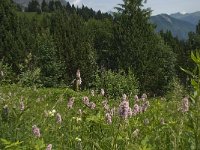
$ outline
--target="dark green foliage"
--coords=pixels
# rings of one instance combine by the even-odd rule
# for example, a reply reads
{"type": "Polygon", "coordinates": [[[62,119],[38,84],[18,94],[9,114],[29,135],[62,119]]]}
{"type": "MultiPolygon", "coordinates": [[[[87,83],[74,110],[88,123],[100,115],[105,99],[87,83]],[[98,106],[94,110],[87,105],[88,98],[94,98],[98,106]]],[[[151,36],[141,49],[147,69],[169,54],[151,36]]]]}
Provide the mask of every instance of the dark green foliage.
{"type": "Polygon", "coordinates": [[[130,96],[130,97],[135,95],[138,94],[139,89],[138,88],[138,82],[133,73],[130,69],[127,75],[124,71],[120,71],[117,73],[118,72],[113,72],[110,70],[106,71],[105,71],[98,73],[100,74],[96,74],[96,76],[95,80],[94,85],[97,89],[101,88],[105,89],[107,95],[112,96],[110,97],[114,98],[118,97],[119,98],[125,93],[130,96]]]}
{"type": "Polygon", "coordinates": [[[36,45],[37,53],[36,51],[35,58],[36,64],[41,70],[40,75],[41,75],[40,79],[42,84],[46,87],[51,87],[59,85],[61,78],[62,73],[61,68],[61,64],[60,64],[57,56],[57,52],[52,39],[49,33],[47,32],[37,36],[36,45]]]}
{"type": "Polygon", "coordinates": [[[133,69],[136,75],[140,82],[140,87],[142,91],[146,91],[151,93],[162,94],[166,91],[165,87],[173,76],[174,74],[174,64],[175,60],[174,55],[171,49],[163,43],[162,39],[154,33],[153,25],[149,23],[150,10],[146,9],[142,9],[142,0],[136,0],[138,1],[130,0],[124,0],[124,3],[121,8],[118,8],[119,12],[116,16],[115,21],[116,23],[114,29],[115,29],[114,33],[115,39],[114,43],[115,49],[113,53],[113,64],[115,64],[117,68],[122,68],[126,70],[129,68],[133,69]]]}
{"type": "Polygon", "coordinates": [[[112,68],[112,65],[110,61],[110,57],[113,47],[113,29],[113,24],[112,20],[106,19],[102,20],[98,20],[92,19],[87,22],[88,33],[89,32],[93,38],[94,48],[96,49],[97,57],[97,62],[98,66],[102,66],[108,68],[112,68]]]}
{"type": "Polygon", "coordinates": [[[21,32],[22,28],[21,23],[23,22],[19,22],[19,19],[15,11],[15,6],[9,1],[11,0],[2,0],[0,4],[0,34],[0,60],[3,59],[5,63],[10,65],[13,68],[14,72],[18,72],[19,70],[18,66],[19,64],[23,59],[24,42],[23,39],[21,32]]]}
{"type": "Polygon", "coordinates": [[[111,69],[111,72],[119,72],[119,70],[124,70],[123,76],[127,78],[129,70],[135,74],[139,82],[140,92],[147,92],[151,95],[155,94],[164,95],[172,78],[177,75],[182,83],[187,86],[187,76],[180,71],[179,67],[189,68],[193,66],[189,57],[190,52],[200,47],[199,28],[198,24],[196,33],[190,32],[188,41],[180,41],[172,36],[170,32],[161,32],[160,35],[154,32],[155,28],[149,21],[151,10],[143,8],[143,0],[124,0],[117,11],[113,16],[107,13],[97,12],[85,6],[78,8],[68,2],[66,6],[62,6],[61,1],[42,1],[41,6],[36,0],[32,0],[29,4],[28,11],[34,11],[24,13],[16,11],[16,6],[10,0],[2,0],[0,4],[0,60],[3,60],[5,66],[9,66],[10,70],[13,74],[10,82],[18,82],[28,86],[36,84],[49,87],[63,85],[72,85],[75,78],[76,70],[80,69],[82,81],[81,88],[91,87],[94,80],[97,68],[104,68],[107,70],[111,69]]]}
{"type": "Polygon", "coordinates": [[[48,5],[45,0],[43,0],[41,6],[42,12],[48,12],[48,5]]]}
{"type": "Polygon", "coordinates": [[[37,0],[33,0],[29,2],[27,11],[30,12],[39,12],[41,10],[39,2],[37,0]]]}
{"type": "Polygon", "coordinates": [[[65,73],[64,75],[64,79],[69,83],[75,78],[75,74],[77,69],[79,68],[83,74],[82,78],[85,85],[88,85],[91,80],[96,68],[95,53],[91,39],[88,33],[84,23],[82,19],[78,16],[74,14],[69,17],[67,13],[63,11],[60,11],[55,13],[52,17],[51,23],[51,31],[53,35],[55,41],[59,59],[64,63],[64,67],[63,69],[65,73]]]}
{"type": "Polygon", "coordinates": [[[51,12],[62,9],[63,7],[60,1],[56,1],[53,0],[49,1],[49,8],[48,8],[50,12],[51,12]]]}

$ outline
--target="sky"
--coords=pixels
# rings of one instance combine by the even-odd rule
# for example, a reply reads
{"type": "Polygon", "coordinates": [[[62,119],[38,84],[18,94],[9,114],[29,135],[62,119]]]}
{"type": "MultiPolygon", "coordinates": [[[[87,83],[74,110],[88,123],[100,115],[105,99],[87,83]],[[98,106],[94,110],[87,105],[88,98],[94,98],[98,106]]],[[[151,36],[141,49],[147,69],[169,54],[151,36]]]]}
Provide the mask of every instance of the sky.
{"type": "MultiPolygon", "coordinates": [[[[156,15],[158,14],[165,13],[170,14],[179,12],[184,13],[189,13],[197,11],[200,11],[200,0],[147,0],[147,2],[145,5],[146,8],[151,8],[152,11],[153,9],[152,15],[156,15]]],[[[95,10],[100,10],[103,12],[107,12],[115,10],[113,8],[117,6],[117,4],[121,4],[122,2],[122,0],[69,0],[70,2],[71,3],[77,6],[82,6],[82,3],[90,8],[92,8],[95,10]]]]}

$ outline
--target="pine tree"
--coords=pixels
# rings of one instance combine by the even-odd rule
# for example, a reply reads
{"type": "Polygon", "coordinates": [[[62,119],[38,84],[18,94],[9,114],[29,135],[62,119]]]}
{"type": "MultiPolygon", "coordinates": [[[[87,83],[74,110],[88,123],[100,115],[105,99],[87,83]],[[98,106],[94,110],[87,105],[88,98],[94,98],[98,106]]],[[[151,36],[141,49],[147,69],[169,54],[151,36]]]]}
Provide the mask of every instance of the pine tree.
{"type": "Polygon", "coordinates": [[[26,11],[31,12],[37,12],[41,11],[40,5],[38,1],[37,0],[33,0],[29,2],[28,6],[28,10],[26,11]]]}
{"type": "Polygon", "coordinates": [[[118,12],[115,16],[115,20],[114,35],[115,41],[114,43],[115,47],[113,53],[113,64],[119,69],[123,69],[128,70],[130,67],[136,75],[140,82],[140,87],[142,91],[148,91],[152,93],[158,94],[162,94],[166,90],[165,88],[173,75],[174,75],[174,63],[175,59],[172,50],[166,46],[160,37],[154,33],[154,29],[152,24],[150,24],[149,19],[151,11],[148,9],[143,9],[143,0],[124,0],[124,4],[123,4],[118,8],[118,12]],[[167,64],[168,61],[171,64],[167,64]],[[156,73],[159,72],[160,74],[156,73]],[[170,70],[170,72],[167,71],[170,70]]]}
{"type": "Polygon", "coordinates": [[[48,12],[48,5],[45,0],[43,0],[41,6],[42,12],[48,12]]]}

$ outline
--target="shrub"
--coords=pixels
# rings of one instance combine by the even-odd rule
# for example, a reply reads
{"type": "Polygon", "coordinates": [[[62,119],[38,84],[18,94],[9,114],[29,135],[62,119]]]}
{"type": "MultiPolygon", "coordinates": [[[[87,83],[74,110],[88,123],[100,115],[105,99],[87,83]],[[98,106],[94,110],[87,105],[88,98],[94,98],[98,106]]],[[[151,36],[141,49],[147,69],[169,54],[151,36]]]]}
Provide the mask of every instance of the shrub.
{"type": "Polygon", "coordinates": [[[13,82],[14,78],[13,80],[14,76],[14,72],[13,74],[12,70],[10,66],[7,65],[9,64],[4,64],[3,61],[0,61],[0,84],[8,84],[9,82],[9,84],[13,82]]]}
{"type": "Polygon", "coordinates": [[[97,89],[104,88],[107,94],[108,94],[112,97],[121,97],[123,93],[130,94],[128,95],[137,94],[138,90],[138,82],[133,73],[129,70],[127,74],[123,71],[115,72],[113,72],[110,70],[106,71],[103,71],[103,72],[96,75],[96,79],[94,84],[97,89]]]}
{"type": "Polygon", "coordinates": [[[186,90],[185,90],[183,85],[181,84],[179,79],[177,78],[173,78],[171,82],[169,83],[168,87],[169,87],[168,91],[166,95],[167,100],[179,100],[186,95],[186,90]]]}

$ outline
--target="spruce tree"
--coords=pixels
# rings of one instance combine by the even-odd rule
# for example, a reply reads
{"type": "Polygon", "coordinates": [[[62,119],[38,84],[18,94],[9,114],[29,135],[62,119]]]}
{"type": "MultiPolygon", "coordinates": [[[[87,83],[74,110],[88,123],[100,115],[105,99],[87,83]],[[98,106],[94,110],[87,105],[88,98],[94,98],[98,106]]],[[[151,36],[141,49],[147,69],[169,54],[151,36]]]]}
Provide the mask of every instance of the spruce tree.
{"type": "Polygon", "coordinates": [[[113,64],[119,69],[123,69],[127,70],[130,68],[133,70],[140,82],[140,87],[143,92],[147,91],[153,94],[163,94],[168,83],[171,79],[174,74],[174,63],[175,59],[172,50],[164,44],[162,40],[154,31],[153,25],[149,21],[151,10],[143,8],[143,0],[124,0],[122,5],[118,8],[118,12],[115,16],[115,20],[114,35],[115,40],[114,42],[115,48],[113,52],[113,64]]]}

